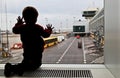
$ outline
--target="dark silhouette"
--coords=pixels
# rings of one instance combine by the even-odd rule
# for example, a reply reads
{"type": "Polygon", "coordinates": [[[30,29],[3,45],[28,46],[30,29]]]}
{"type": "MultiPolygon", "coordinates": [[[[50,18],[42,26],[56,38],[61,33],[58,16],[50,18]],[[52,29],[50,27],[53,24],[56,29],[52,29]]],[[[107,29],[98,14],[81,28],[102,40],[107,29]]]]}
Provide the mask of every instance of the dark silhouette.
{"type": "Polygon", "coordinates": [[[13,65],[9,63],[8,62],[5,66],[5,70],[4,72],[5,76],[11,76],[12,73],[16,74],[21,75],[25,72],[23,71],[33,71],[37,69],[41,66],[42,62],[42,53],[44,49],[44,44],[45,44],[43,39],[42,38],[42,37],[47,38],[45,37],[49,37],[52,32],[53,27],[52,26],[51,24],[45,25],[48,27],[44,29],[43,27],[38,24],[36,24],[37,19],[38,15],[38,11],[33,7],[29,6],[27,7],[25,7],[22,13],[23,17],[21,19],[20,15],[17,20],[17,22],[13,28],[13,33],[18,34],[20,34],[20,36],[23,46],[23,52],[24,50],[23,57],[24,57],[23,61],[19,64],[13,65]],[[23,21],[24,18],[24,23],[23,21]]]}

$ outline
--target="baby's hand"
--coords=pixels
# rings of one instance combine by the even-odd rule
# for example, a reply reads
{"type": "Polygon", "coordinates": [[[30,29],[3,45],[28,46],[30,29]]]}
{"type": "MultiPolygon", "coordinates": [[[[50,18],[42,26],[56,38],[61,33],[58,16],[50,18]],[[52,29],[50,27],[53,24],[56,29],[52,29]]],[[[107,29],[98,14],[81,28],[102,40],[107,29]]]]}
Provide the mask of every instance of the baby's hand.
{"type": "Polygon", "coordinates": [[[19,24],[23,24],[24,22],[23,23],[23,18],[22,18],[19,16],[18,15],[17,22],[19,24]]]}
{"type": "Polygon", "coordinates": [[[52,29],[55,27],[52,27],[52,24],[48,24],[46,25],[47,29],[53,30],[52,29]]]}

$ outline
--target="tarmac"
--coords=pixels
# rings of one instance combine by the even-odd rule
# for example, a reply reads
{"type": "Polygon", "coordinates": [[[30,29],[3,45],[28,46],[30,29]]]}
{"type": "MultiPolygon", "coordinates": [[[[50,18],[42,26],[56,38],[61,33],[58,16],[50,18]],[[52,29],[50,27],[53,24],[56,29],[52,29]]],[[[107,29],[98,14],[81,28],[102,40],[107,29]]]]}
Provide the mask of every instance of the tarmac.
{"type": "MultiPolygon", "coordinates": [[[[87,61],[87,64],[103,64],[104,62],[104,58],[103,53],[105,52],[101,51],[103,52],[99,51],[97,51],[93,42],[93,38],[92,40],[90,37],[84,37],[85,49],[86,55],[86,59],[88,59],[86,60],[93,59],[93,61],[87,61]]],[[[5,64],[3,63],[9,62],[16,63],[17,61],[17,63],[22,61],[22,57],[23,59],[22,54],[22,50],[21,52],[22,49],[18,50],[13,50],[9,53],[12,55],[8,57],[3,57],[2,55],[2,51],[0,54],[0,64],[5,64]],[[20,53],[17,53],[18,52],[20,53]]]]}
{"type": "Polygon", "coordinates": [[[8,54],[10,55],[6,57],[5,58],[2,54],[2,51],[0,54],[0,64],[3,64],[8,62],[13,63],[17,63],[21,62],[23,58],[22,55],[23,52],[22,49],[17,49],[15,50],[11,50],[8,54]]]}
{"type": "Polygon", "coordinates": [[[97,50],[95,44],[92,42],[95,40],[89,37],[85,37],[84,40],[85,46],[86,58],[89,59],[93,59],[93,61],[88,61],[88,63],[93,64],[104,64],[104,49],[103,51],[97,50]],[[87,58],[87,56],[88,56],[88,57],[87,58]]]}

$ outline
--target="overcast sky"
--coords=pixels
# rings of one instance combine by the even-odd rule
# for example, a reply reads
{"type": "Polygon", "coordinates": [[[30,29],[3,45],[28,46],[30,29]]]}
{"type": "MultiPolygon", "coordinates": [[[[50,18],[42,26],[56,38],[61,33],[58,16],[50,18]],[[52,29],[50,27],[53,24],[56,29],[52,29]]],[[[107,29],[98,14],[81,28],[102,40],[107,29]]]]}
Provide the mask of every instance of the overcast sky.
{"type": "Polygon", "coordinates": [[[29,6],[34,6],[39,12],[39,16],[37,24],[38,23],[42,25],[45,27],[46,22],[47,23],[52,23],[56,30],[57,29],[68,28],[72,28],[72,23],[74,20],[83,19],[85,19],[82,16],[82,11],[86,10],[86,9],[95,7],[96,8],[101,8],[99,9],[103,8],[104,4],[103,0],[0,0],[0,26],[2,29],[6,29],[6,25],[10,31],[16,22],[16,18],[19,16],[23,16],[21,14],[24,7],[29,6]]]}

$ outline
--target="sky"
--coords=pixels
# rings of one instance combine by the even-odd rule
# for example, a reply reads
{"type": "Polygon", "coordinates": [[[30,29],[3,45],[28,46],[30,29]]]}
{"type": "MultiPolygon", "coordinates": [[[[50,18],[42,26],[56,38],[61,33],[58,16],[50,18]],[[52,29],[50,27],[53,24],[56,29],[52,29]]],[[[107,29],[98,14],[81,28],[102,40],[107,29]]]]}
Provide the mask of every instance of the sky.
{"type": "Polygon", "coordinates": [[[82,12],[87,9],[90,8],[98,8],[100,9],[104,7],[104,0],[0,0],[0,28],[4,30],[6,29],[11,30],[12,30],[12,28],[17,21],[16,20],[18,16],[22,16],[22,11],[24,8],[24,7],[28,6],[32,6],[36,8],[38,10],[39,14],[38,20],[37,23],[41,25],[45,28],[47,23],[49,23],[53,25],[55,30],[70,29],[72,29],[73,21],[80,20],[78,19],[84,20],[84,18],[82,16],[82,12]]]}

